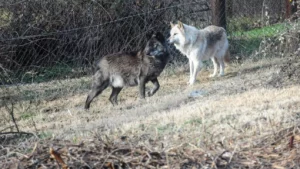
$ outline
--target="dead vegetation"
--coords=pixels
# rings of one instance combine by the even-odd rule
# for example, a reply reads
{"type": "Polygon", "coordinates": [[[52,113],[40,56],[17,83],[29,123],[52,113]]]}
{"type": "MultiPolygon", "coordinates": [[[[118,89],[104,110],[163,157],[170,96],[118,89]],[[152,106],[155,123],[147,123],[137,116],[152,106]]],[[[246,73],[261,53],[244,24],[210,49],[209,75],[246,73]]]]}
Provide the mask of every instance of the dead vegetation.
{"type": "MultiPolygon", "coordinates": [[[[97,100],[91,111],[86,112],[75,106],[80,106],[84,101],[85,96],[77,95],[46,102],[42,105],[49,108],[57,106],[56,110],[47,111],[43,109],[33,117],[37,129],[50,132],[43,139],[34,137],[26,138],[21,141],[15,141],[6,135],[1,135],[2,146],[0,152],[1,168],[109,168],[240,168],[297,168],[299,164],[299,155],[300,137],[299,128],[300,108],[299,83],[298,73],[290,75],[297,80],[289,80],[289,76],[286,72],[286,65],[298,65],[300,61],[297,56],[288,59],[284,58],[263,59],[257,62],[246,62],[240,67],[233,66],[226,77],[217,79],[207,79],[208,71],[202,71],[199,77],[200,82],[192,88],[185,88],[186,74],[176,75],[177,79],[170,74],[162,79],[162,91],[155,96],[144,101],[140,100],[134,100],[136,91],[126,89],[122,98],[122,104],[116,107],[104,106],[107,102],[104,96],[97,100]],[[203,91],[198,95],[188,95],[193,91],[203,91]],[[285,83],[276,83],[275,89],[273,81],[280,82],[279,78],[285,83]],[[48,117],[47,121],[41,120],[48,117]]],[[[30,131],[34,132],[34,128],[26,120],[22,120],[17,123],[23,128],[27,126],[30,131]]],[[[289,70],[294,67],[288,66],[289,70]]]]}
{"type": "Polygon", "coordinates": [[[233,140],[225,140],[215,143],[211,143],[209,147],[199,147],[190,143],[183,143],[165,150],[163,145],[159,140],[147,139],[143,139],[144,144],[136,144],[137,139],[131,140],[124,136],[119,139],[105,141],[100,138],[95,138],[91,141],[82,142],[77,145],[69,141],[55,140],[45,140],[23,145],[25,150],[29,148],[24,146],[30,146],[32,149],[26,154],[19,153],[20,145],[15,147],[10,146],[1,150],[1,154],[7,154],[9,158],[2,157],[0,168],[61,168],[65,169],[70,168],[98,168],[113,169],[117,168],[121,169],[130,168],[224,168],[262,168],[275,168],[279,169],[288,168],[298,168],[300,161],[299,154],[300,138],[298,125],[274,133],[274,137],[265,137],[258,140],[256,146],[251,146],[251,143],[247,143],[235,145],[233,140]]]}

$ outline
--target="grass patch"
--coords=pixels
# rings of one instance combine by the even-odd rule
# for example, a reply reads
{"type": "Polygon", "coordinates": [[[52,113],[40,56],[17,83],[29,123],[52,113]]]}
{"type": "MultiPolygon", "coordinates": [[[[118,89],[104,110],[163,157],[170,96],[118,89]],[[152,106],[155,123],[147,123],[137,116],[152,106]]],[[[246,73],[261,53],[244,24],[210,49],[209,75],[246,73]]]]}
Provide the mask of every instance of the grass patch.
{"type": "Polygon", "coordinates": [[[75,65],[69,65],[62,63],[49,67],[39,67],[20,69],[14,72],[13,71],[9,72],[5,72],[8,73],[1,76],[0,74],[0,81],[1,79],[0,85],[19,83],[25,84],[32,83],[37,83],[48,82],[54,80],[69,79],[74,78],[78,78],[88,74],[92,72],[88,67],[79,67],[75,65]]]}
{"type": "Polygon", "coordinates": [[[280,23],[276,24],[262,27],[260,28],[256,28],[251,30],[245,31],[237,31],[230,33],[229,39],[230,37],[239,38],[256,38],[269,37],[273,37],[278,35],[281,33],[286,31],[289,27],[284,23],[280,23]]]}
{"type": "Polygon", "coordinates": [[[36,71],[31,72],[31,71],[23,73],[21,78],[21,82],[24,83],[28,83],[37,82],[35,83],[46,82],[52,80],[63,79],[75,77],[81,74],[82,76],[83,72],[79,70],[81,69],[75,68],[74,68],[71,66],[63,64],[58,64],[52,67],[42,69],[35,72],[36,71]]]}
{"type": "Polygon", "coordinates": [[[25,112],[20,114],[20,119],[23,120],[27,120],[35,116],[36,114],[37,113],[29,112],[25,112]]]}
{"type": "Polygon", "coordinates": [[[194,118],[192,119],[191,119],[185,122],[184,125],[190,125],[194,126],[195,125],[199,125],[203,124],[202,119],[200,118],[194,118]]]}
{"type": "Polygon", "coordinates": [[[264,38],[251,38],[247,39],[229,39],[230,47],[230,52],[233,54],[245,56],[249,56],[250,55],[259,48],[260,44],[263,39],[264,38]]]}
{"type": "Polygon", "coordinates": [[[229,23],[227,27],[230,32],[243,31],[247,31],[253,29],[254,26],[255,28],[255,22],[256,24],[259,19],[260,18],[254,17],[238,17],[234,18],[230,18],[228,19],[228,23],[229,23]]]}
{"type": "Polygon", "coordinates": [[[9,11],[5,9],[0,9],[0,27],[8,26],[10,23],[12,19],[12,13],[9,11]]]}
{"type": "Polygon", "coordinates": [[[230,33],[229,32],[230,49],[231,53],[235,55],[249,56],[250,55],[254,52],[259,49],[260,44],[264,38],[273,38],[277,36],[290,28],[287,24],[283,23],[279,23],[273,25],[267,26],[260,28],[256,28],[251,30],[245,31],[237,31],[230,33]]]}
{"type": "Polygon", "coordinates": [[[51,138],[53,134],[52,133],[47,131],[48,132],[42,131],[44,132],[40,132],[37,136],[41,139],[47,139],[51,138]]]}

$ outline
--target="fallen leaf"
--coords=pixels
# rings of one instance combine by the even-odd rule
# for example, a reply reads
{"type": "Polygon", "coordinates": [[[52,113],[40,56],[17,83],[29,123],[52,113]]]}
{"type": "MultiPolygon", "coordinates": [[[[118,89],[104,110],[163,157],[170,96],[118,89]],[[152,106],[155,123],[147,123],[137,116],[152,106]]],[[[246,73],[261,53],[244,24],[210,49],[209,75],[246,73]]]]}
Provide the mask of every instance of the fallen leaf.
{"type": "Polygon", "coordinates": [[[59,153],[54,150],[52,149],[54,148],[50,148],[50,154],[60,165],[61,163],[62,168],[65,169],[69,169],[69,168],[64,162],[59,153]]]}

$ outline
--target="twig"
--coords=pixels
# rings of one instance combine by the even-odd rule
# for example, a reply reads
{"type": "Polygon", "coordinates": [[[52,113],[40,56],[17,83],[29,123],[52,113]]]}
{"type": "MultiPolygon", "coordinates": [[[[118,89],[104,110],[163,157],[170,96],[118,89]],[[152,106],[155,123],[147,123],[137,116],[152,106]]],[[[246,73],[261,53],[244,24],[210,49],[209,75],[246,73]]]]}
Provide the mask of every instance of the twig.
{"type": "Polygon", "coordinates": [[[18,134],[23,135],[21,134],[26,135],[24,134],[29,135],[33,135],[38,138],[39,137],[34,134],[35,133],[24,132],[20,131],[22,132],[6,132],[0,133],[0,135],[4,135],[13,134],[18,134]]]}
{"type": "Polygon", "coordinates": [[[8,129],[13,127],[14,126],[10,126],[5,128],[1,130],[0,129],[0,133],[8,129]]]}
{"type": "Polygon", "coordinates": [[[290,138],[289,147],[291,149],[293,149],[294,141],[294,136],[293,134],[290,138]]]}
{"type": "MultiPolygon", "coordinates": [[[[124,150],[124,148],[123,149],[121,148],[121,149],[117,149],[113,151],[107,156],[103,162],[100,168],[103,168],[104,165],[105,165],[106,162],[110,157],[115,157],[115,158],[119,159],[116,157],[115,156],[112,156],[112,154],[121,150],[124,150]]],[[[128,150],[128,149],[125,149],[125,150],[128,150]]],[[[130,149],[129,149],[130,150],[130,149]]],[[[123,160],[122,160],[123,161],[123,160]]]]}
{"type": "Polygon", "coordinates": [[[31,117],[32,122],[36,133],[38,133],[38,132],[35,121],[34,122],[33,117],[31,117]]]}
{"type": "Polygon", "coordinates": [[[19,129],[14,116],[14,106],[12,102],[11,103],[11,109],[9,109],[9,108],[6,104],[5,106],[7,110],[11,116],[11,117],[16,128],[19,133],[19,129]]]}

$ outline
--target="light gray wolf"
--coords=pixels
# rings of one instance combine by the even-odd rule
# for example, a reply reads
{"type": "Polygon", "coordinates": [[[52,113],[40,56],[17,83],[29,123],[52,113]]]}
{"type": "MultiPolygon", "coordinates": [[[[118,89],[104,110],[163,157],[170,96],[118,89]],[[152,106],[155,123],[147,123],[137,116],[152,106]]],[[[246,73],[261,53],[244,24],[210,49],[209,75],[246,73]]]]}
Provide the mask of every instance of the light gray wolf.
{"type": "Polygon", "coordinates": [[[114,105],[118,104],[117,99],[118,95],[123,88],[124,87],[128,87],[135,86],[139,85],[140,98],[145,98],[145,93],[147,96],[151,96],[156,93],[160,86],[157,78],[161,73],[170,59],[166,41],[163,35],[159,32],[156,33],[153,33],[149,36],[147,36],[148,40],[147,41],[146,46],[139,51],[129,52],[123,52],[107,55],[101,58],[97,63],[96,67],[96,71],[94,75],[91,89],[87,97],[85,105],[85,109],[89,109],[91,103],[93,99],[99,95],[104,90],[109,86],[113,87],[112,88],[112,92],[109,99],[112,104],[114,105]],[[145,92],[145,84],[150,81],[155,85],[150,91],[145,92]]]}
{"type": "Polygon", "coordinates": [[[173,44],[182,54],[186,55],[189,60],[190,74],[190,78],[188,83],[191,85],[194,84],[198,73],[203,65],[202,61],[210,59],[212,60],[214,68],[214,72],[209,77],[215,77],[218,69],[218,64],[220,67],[219,77],[224,75],[224,70],[225,66],[224,61],[229,62],[229,54],[228,49],[229,45],[225,29],[221,27],[216,26],[212,25],[200,30],[192,26],[181,23],[179,20],[177,24],[170,23],[171,25],[169,43],[173,44]]]}

